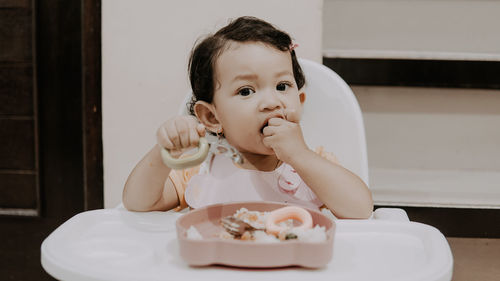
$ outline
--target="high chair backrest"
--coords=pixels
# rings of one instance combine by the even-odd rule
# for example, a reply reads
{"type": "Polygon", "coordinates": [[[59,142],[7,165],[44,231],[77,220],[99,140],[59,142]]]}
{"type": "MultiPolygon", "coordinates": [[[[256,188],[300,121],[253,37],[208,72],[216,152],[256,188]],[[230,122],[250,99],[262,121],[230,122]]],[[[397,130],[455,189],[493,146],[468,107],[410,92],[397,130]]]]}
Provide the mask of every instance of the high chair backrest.
{"type": "Polygon", "coordinates": [[[300,59],[299,62],[306,78],[305,92],[306,98],[303,116],[301,122],[304,136],[309,147],[314,148],[321,145],[328,151],[334,153],[341,165],[353,172],[363,179],[368,186],[369,183],[367,153],[364,125],[361,111],[358,102],[351,89],[342,78],[329,68],[323,65],[310,60],[300,59]]]}
{"type": "MultiPolygon", "coordinates": [[[[359,105],[352,91],[342,78],[333,71],[325,66],[310,60],[298,59],[307,80],[303,90],[306,94],[306,99],[301,124],[306,142],[312,150],[321,145],[327,151],[333,153],[344,167],[355,173],[369,185],[366,142],[363,119],[359,105]]],[[[186,103],[191,99],[191,94],[188,94],[178,113],[187,114],[186,103]]]]}

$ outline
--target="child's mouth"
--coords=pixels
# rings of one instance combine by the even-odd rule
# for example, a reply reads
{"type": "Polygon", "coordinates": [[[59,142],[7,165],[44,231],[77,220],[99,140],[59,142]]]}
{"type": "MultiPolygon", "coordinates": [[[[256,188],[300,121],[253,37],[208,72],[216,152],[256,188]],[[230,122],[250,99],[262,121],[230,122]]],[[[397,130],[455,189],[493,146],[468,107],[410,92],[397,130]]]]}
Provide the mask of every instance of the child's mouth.
{"type": "Polygon", "coordinates": [[[268,122],[266,122],[262,127],[260,131],[261,133],[262,135],[263,133],[264,128],[268,126],[268,122]]]}
{"type": "Polygon", "coordinates": [[[264,132],[263,132],[266,127],[269,126],[269,120],[273,118],[278,118],[287,119],[282,115],[276,115],[269,117],[264,123],[261,128],[260,131],[261,134],[264,134],[264,132]]]}

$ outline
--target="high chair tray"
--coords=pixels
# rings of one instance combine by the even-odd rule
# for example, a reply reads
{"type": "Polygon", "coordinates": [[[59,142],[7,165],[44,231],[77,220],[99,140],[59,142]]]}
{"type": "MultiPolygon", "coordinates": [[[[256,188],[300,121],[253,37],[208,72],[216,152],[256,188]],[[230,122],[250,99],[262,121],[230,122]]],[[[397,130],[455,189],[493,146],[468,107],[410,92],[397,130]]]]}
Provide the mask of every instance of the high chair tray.
{"type": "Polygon", "coordinates": [[[399,280],[451,280],[453,259],[447,242],[443,235],[435,228],[424,224],[406,221],[368,220],[336,220],[336,232],[334,238],[333,257],[327,265],[318,269],[307,269],[299,267],[288,267],[268,269],[254,269],[217,266],[191,267],[180,257],[175,222],[183,214],[172,212],[158,212],[142,213],[130,212],[123,209],[101,209],[78,214],[60,226],[45,239],[41,246],[41,262],[44,269],[55,278],[61,280],[260,280],[399,280]]]}

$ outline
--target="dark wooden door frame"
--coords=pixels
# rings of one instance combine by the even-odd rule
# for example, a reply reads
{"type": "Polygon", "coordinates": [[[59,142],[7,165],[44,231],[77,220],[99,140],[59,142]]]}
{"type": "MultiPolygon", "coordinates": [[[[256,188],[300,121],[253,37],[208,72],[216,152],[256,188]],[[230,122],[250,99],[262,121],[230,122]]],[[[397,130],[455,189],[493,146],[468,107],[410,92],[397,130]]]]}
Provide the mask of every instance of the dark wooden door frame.
{"type": "Polygon", "coordinates": [[[24,216],[0,216],[0,238],[3,242],[0,252],[0,275],[2,280],[53,280],[40,266],[40,247],[43,240],[57,227],[76,214],[91,209],[103,208],[101,100],[101,0],[62,1],[52,0],[37,1],[27,0],[23,2],[33,9],[34,59],[34,89],[38,104],[38,126],[39,136],[37,141],[39,154],[38,166],[39,170],[39,208],[38,215],[24,216]]]}
{"type": "Polygon", "coordinates": [[[51,1],[36,1],[37,21],[37,89],[39,98],[41,171],[41,178],[42,201],[49,202],[58,197],[59,204],[42,204],[42,216],[59,217],[58,213],[66,213],[72,215],[79,212],[103,207],[102,150],[101,104],[101,0],[63,1],[49,0],[51,1]],[[63,190],[58,187],[62,184],[68,188],[63,190]]]}
{"type": "Polygon", "coordinates": [[[83,0],[82,9],[82,91],[83,98],[82,100],[83,128],[83,137],[84,185],[84,210],[103,208],[104,204],[103,198],[103,160],[102,137],[102,108],[101,104],[102,90],[101,28],[101,0],[83,0]]]}

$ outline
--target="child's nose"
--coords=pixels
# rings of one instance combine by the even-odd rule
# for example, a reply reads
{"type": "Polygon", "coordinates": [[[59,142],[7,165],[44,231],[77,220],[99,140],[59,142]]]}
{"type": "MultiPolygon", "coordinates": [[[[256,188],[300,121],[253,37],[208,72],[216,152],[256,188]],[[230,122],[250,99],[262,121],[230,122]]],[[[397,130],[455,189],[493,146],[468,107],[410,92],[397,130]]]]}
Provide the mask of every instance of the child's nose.
{"type": "Polygon", "coordinates": [[[280,99],[280,94],[275,91],[270,91],[265,93],[261,96],[260,109],[262,111],[270,111],[283,108],[283,104],[281,98],[280,99]]]}

